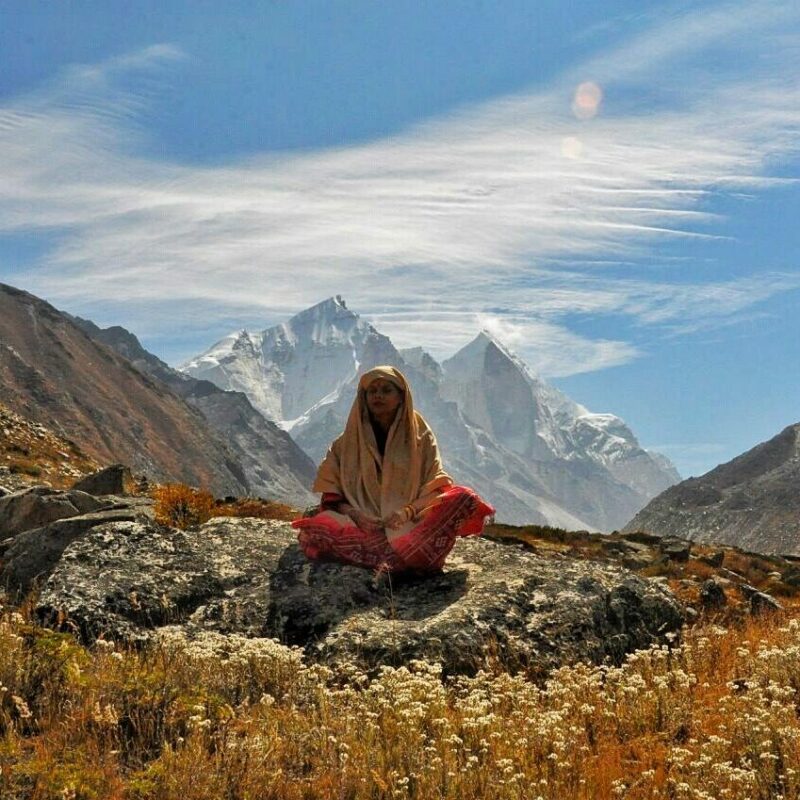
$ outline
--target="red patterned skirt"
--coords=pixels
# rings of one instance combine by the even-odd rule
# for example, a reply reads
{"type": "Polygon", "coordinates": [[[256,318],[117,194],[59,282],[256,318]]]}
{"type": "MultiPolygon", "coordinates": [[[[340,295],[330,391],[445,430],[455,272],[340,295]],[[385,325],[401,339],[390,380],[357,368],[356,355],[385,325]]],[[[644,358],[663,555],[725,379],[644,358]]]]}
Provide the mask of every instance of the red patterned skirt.
{"type": "Polygon", "coordinates": [[[441,569],[458,536],[478,535],[483,531],[484,518],[494,513],[494,509],[469,488],[452,485],[440,495],[437,504],[428,510],[412,529],[390,540],[383,533],[369,533],[357,528],[348,518],[344,523],[341,515],[324,512],[294,521],[292,525],[299,530],[298,539],[302,550],[309,559],[334,561],[368,568],[397,572],[408,570],[433,571],[441,569]]]}

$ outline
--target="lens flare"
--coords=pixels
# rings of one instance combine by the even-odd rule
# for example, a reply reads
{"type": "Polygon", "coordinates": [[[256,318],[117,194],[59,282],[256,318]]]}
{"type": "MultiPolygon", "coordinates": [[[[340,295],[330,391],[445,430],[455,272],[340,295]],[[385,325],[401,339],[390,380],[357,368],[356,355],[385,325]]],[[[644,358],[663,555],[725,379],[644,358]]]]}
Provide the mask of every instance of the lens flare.
{"type": "Polygon", "coordinates": [[[562,139],[561,144],[561,152],[562,156],[573,160],[577,160],[581,158],[583,154],[583,143],[577,137],[571,136],[567,136],[562,139]]]}
{"type": "Polygon", "coordinates": [[[601,88],[594,82],[589,81],[581,83],[576,89],[573,97],[572,108],[573,114],[579,119],[584,120],[593,118],[597,114],[603,98],[603,93],[601,88]]]}

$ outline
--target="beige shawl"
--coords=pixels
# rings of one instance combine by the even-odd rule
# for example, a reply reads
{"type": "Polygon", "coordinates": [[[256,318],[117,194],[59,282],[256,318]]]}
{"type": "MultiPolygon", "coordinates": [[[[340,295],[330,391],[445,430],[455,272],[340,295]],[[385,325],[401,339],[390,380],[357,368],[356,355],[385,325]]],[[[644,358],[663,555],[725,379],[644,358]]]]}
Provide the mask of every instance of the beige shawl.
{"type": "Polygon", "coordinates": [[[407,504],[453,484],[451,477],[444,472],[434,434],[422,416],[414,411],[410,389],[402,372],[390,366],[379,366],[363,374],[343,434],[333,442],[318,472],[313,488],[315,492],[342,494],[347,502],[364,512],[384,519],[407,504]],[[403,392],[404,398],[388,433],[383,457],[379,452],[366,403],[366,388],[378,377],[391,381],[403,392]]]}

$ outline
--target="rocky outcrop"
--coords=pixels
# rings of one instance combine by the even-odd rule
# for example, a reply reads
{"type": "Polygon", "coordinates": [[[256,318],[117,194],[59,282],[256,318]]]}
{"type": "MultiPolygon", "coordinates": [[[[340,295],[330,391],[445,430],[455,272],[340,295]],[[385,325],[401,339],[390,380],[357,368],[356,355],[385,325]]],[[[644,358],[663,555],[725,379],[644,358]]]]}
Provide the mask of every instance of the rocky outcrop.
{"type": "Polygon", "coordinates": [[[66,547],[94,527],[108,523],[148,518],[152,516],[152,500],[145,497],[124,497],[109,495],[99,498],[79,490],[60,491],[44,486],[37,486],[0,497],[0,588],[12,599],[19,599],[33,588],[40,578],[46,578],[57,563],[66,547]]]}
{"type": "Polygon", "coordinates": [[[376,576],[369,571],[338,564],[308,562],[299,549],[290,525],[276,521],[218,518],[196,529],[183,532],[158,526],[149,521],[107,522],[94,527],[66,547],[42,587],[38,615],[52,625],[64,621],[89,641],[99,636],[137,641],[150,640],[159,629],[179,630],[188,638],[208,631],[271,638],[302,647],[308,659],[330,663],[353,661],[367,668],[422,658],[439,661],[449,673],[472,672],[485,665],[489,653],[511,669],[525,666],[545,670],[574,660],[619,661],[629,651],[657,642],[682,624],[680,605],[666,588],[613,565],[536,555],[519,543],[504,543],[483,538],[459,540],[442,574],[424,578],[376,576]]]}
{"type": "Polygon", "coordinates": [[[710,578],[703,582],[699,594],[699,600],[702,607],[707,610],[715,611],[724,607],[727,603],[727,596],[723,587],[718,581],[710,578]]]}
{"type": "Polygon", "coordinates": [[[14,536],[24,531],[39,527],[59,519],[94,512],[108,504],[84,492],[75,490],[64,492],[43,486],[36,486],[31,488],[12,493],[0,498],[0,540],[14,536]]]}
{"type": "Polygon", "coordinates": [[[324,661],[354,660],[370,665],[404,663],[413,658],[441,662],[447,672],[472,672],[484,666],[489,652],[509,669],[525,668],[543,672],[572,661],[618,662],[629,652],[663,640],[664,634],[677,630],[683,622],[679,605],[664,588],[609,565],[543,558],[514,545],[502,544],[482,538],[460,541],[443,574],[430,578],[401,578],[385,584],[377,599],[362,575],[355,596],[349,592],[342,598],[340,580],[323,565],[309,565],[288,557],[272,583],[279,599],[273,606],[274,627],[289,643],[304,644],[309,654],[324,661]]]}
{"type": "Polygon", "coordinates": [[[143,516],[144,508],[137,503],[125,504],[95,512],[61,519],[40,528],[26,531],[13,538],[5,548],[0,542],[0,555],[2,562],[0,573],[0,585],[12,599],[20,598],[30,591],[43,578],[47,578],[67,547],[94,527],[122,521],[133,521],[143,516]]]}
{"type": "Polygon", "coordinates": [[[73,485],[73,489],[82,491],[95,496],[114,495],[123,495],[129,491],[133,483],[133,479],[129,468],[121,464],[115,464],[84,477],[73,485]]]}
{"type": "Polygon", "coordinates": [[[198,528],[180,531],[154,524],[148,498],[109,496],[103,509],[83,514],[68,499],[77,493],[45,491],[77,513],[0,541],[0,586],[14,597],[36,588],[39,594],[38,614],[43,622],[77,632],[88,642],[100,636],[140,643],[163,637],[205,641],[204,635],[276,639],[302,648],[308,659],[334,664],[355,662],[366,669],[421,658],[441,662],[448,672],[471,672],[485,665],[488,656],[508,667],[543,671],[574,660],[618,661],[626,652],[658,641],[681,625],[682,613],[689,620],[710,614],[733,619],[780,610],[782,598],[795,598],[800,590],[800,559],[756,555],[733,548],[713,548],[639,532],[605,535],[548,528],[490,525],[484,537],[459,540],[442,573],[428,577],[388,576],[339,564],[311,563],[299,552],[291,526],[276,520],[216,518],[198,528]]]}
{"type": "Polygon", "coordinates": [[[775,437],[698,478],[691,478],[668,489],[653,500],[624,527],[625,531],[644,530],[662,536],[673,535],[699,542],[718,542],[761,553],[800,554],[800,423],[788,427],[775,437]]]}

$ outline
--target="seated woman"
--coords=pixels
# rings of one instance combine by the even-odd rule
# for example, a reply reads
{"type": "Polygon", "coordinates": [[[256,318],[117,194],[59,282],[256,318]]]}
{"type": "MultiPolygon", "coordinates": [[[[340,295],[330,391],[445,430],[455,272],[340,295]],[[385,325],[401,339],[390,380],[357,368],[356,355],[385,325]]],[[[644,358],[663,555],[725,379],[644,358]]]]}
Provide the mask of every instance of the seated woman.
{"type": "Polygon", "coordinates": [[[409,385],[401,372],[390,366],[379,366],[363,374],[343,434],[334,441],[320,467],[313,489],[322,493],[321,513],[294,521],[301,547],[308,558],[333,560],[370,568],[397,572],[405,570],[432,571],[440,570],[457,537],[482,533],[484,518],[495,511],[470,489],[453,485],[451,477],[444,472],[434,435],[422,416],[414,410],[409,385]]]}

